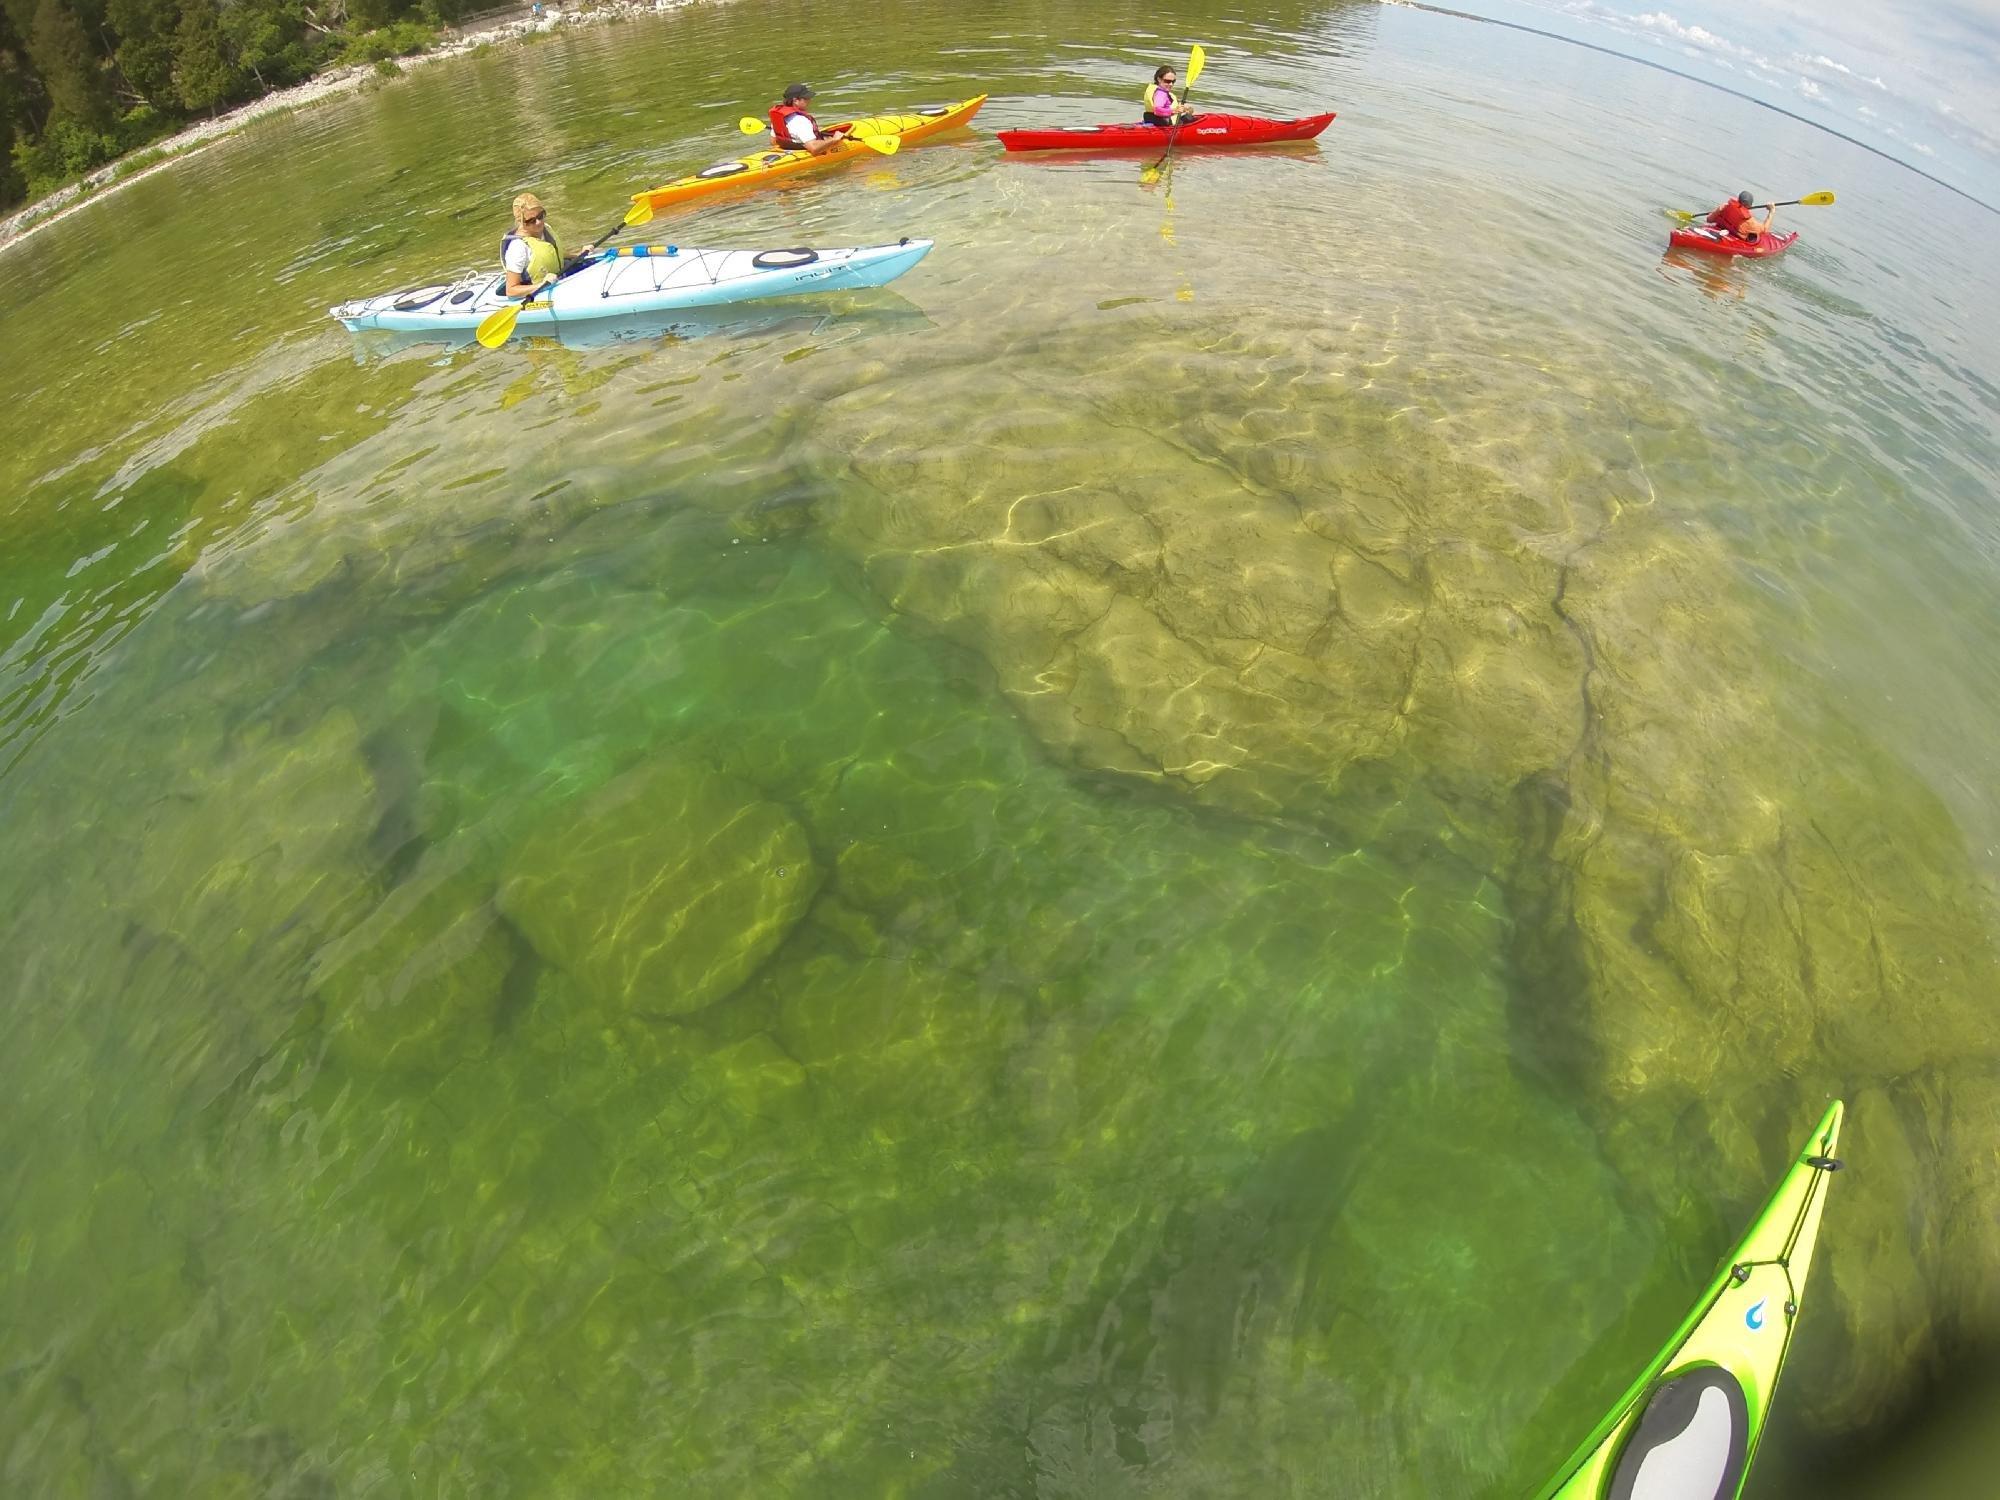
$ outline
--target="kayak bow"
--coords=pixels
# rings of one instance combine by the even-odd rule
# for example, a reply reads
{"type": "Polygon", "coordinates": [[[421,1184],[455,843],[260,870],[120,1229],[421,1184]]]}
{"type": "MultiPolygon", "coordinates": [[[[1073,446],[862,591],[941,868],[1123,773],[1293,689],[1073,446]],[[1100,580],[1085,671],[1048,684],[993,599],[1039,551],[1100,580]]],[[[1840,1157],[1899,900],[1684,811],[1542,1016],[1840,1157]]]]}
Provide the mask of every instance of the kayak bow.
{"type": "Polygon", "coordinates": [[[955,103],[925,106],[908,113],[875,117],[848,122],[853,137],[822,153],[771,148],[744,157],[721,161],[692,174],[634,195],[632,217],[724,190],[761,186],[798,174],[873,154],[861,136],[897,136],[906,145],[967,123],[987,100],[983,95],[955,103]]]}
{"type": "Polygon", "coordinates": [[[1740,1500],[1795,1328],[1824,1207],[1844,1108],[1834,1101],[1763,1210],[1730,1254],[1678,1331],[1543,1490],[1538,1500],[1740,1500]]]}

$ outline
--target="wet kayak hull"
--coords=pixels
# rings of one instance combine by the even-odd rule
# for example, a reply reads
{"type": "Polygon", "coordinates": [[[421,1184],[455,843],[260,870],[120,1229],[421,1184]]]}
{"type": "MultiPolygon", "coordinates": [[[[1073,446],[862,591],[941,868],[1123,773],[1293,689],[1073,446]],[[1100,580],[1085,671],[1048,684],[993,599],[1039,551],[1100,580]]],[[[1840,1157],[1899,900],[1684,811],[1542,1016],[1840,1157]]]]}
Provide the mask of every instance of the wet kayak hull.
{"type": "MultiPolygon", "coordinates": [[[[802,150],[780,150],[772,146],[747,156],[719,161],[695,173],[633,195],[633,204],[654,211],[721,192],[757,187],[860,158],[880,155],[859,139],[853,139],[818,155],[802,150]]],[[[855,136],[897,136],[904,147],[968,123],[986,101],[983,95],[954,103],[923,106],[909,112],[838,123],[849,125],[855,136]]]]}
{"type": "Polygon", "coordinates": [[[1844,1106],[1832,1103],[1756,1220],[1729,1254],[1681,1327],[1538,1496],[1538,1500],[1587,1500],[1645,1494],[1684,1494],[1740,1500],[1796,1325],[1833,1172],[1844,1106]]]}
{"type": "Polygon", "coordinates": [[[1722,255],[1755,258],[1767,258],[1781,254],[1797,240],[1798,232],[1775,232],[1750,241],[1709,226],[1688,226],[1670,232],[1671,246],[1722,255]]]}
{"type": "Polygon", "coordinates": [[[1219,114],[1202,114],[1176,128],[1135,123],[999,131],[997,135],[1006,151],[1018,152],[1061,150],[1165,150],[1171,135],[1176,148],[1255,145],[1310,140],[1320,135],[1337,116],[1331,112],[1290,120],[1219,114]]]}
{"type": "MultiPolygon", "coordinates": [[[[630,246],[607,252],[560,280],[552,291],[521,311],[516,330],[524,336],[579,322],[885,285],[914,267],[933,248],[930,239],[912,239],[889,245],[828,249],[706,250],[668,246],[630,246]]],[[[337,305],[328,313],[350,330],[451,333],[475,328],[487,315],[511,303],[502,293],[504,277],[476,271],[453,282],[375,296],[337,305]]]]}

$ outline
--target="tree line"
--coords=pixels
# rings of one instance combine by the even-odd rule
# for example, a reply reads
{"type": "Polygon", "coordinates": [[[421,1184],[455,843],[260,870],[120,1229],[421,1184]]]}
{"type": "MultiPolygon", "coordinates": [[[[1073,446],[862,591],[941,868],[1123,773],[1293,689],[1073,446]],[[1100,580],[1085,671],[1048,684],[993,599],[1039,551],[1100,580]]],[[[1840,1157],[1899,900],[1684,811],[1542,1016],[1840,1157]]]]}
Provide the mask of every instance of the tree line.
{"type": "Polygon", "coordinates": [[[168,133],[196,117],[297,82],[330,65],[379,60],[420,50],[464,9],[464,0],[0,0],[0,209],[37,197],[115,157],[168,133]]]}

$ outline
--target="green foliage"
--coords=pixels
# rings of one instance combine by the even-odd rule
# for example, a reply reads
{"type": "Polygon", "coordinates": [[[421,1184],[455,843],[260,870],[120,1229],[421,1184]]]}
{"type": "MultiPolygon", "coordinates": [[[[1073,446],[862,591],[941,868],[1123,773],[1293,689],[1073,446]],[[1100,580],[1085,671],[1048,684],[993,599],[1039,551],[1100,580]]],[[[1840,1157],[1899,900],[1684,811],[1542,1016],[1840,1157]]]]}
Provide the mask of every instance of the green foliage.
{"type": "Polygon", "coordinates": [[[10,206],[22,200],[26,191],[26,185],[15,161],[14,152],[17,143],[12,121],[0,116],[0,207],[10,206]]]}
{"type": "Polygon", "coordinates": [[[156,107],[172,106],[176,99],[172,75],[174,34],[179,21],[179,9],[174,0],[107,0],[106,20],[119,39],[113,56],[128,92],[156,107]]]}
{"type": "Polygon", "coordinates": [[[147,104],[140,104],[126,111],[116,123],[113,132],[119,152],[129,152],[157,138],[178,123],[179,115],[169,116],[147,104]]]}
{"type": "Polygon", "coordinates": [[[53,118],[75,122],[88,128],[103,129],[112,122],[110,95],[89,38],[75,11],[63,0],[40,0],[27,41],[29,58],[39,74],[51,106],[53,118]]]}
{"type": "Polygon", "coordinates": [[[17,141],[13,148],[13,163],[30,196],[41,197],[111,159],[118,153],[119,142],[112,132],[93,129],[74,120],[60,119],[53,123],[38,141],[17,141]]]}
{"type": "Polygon", "coordinates": [[[349,0],[343,21],[324,31],[330,11],[307,0],[0,0],[0,208],[45,194],[118,155],[145,146],[183,123],[189,113],[214,111],[237,100],[299,82],[325,66],[375,66],[378,77],[394,76],[393,59],[425,51],[438,41],[439,30],[466,10],[462,0],[349,0]]]}
{"type": "Polygon", "coordinates": [[[29,77],[20,72],[6,45],[12,37],[4,11],[0,11],[0,207],[20,201],[26,190],[22,177],[15,165],[14,148],[21,132],[29,77]]]}
{"type": "Polygon", "coordinates": [[[121,42],[115,55],[115,60],[129,92],[145,102],[158,106],[171,106],[177,98],[173,80],[174,48],[170,33],[138,37],[121,42]]]}
{"type": "Polygon", "coordinates": [[[120,159],[116,176],[120,179],[132,176],[167,159],[171,153],[161,148],[153,148],[129,154],[120,159]]]}
{"type": "Polygon", "coordinates": [[[211,109],[233,97],[242,86],[242,75],[228,49],[217,12],[210,0],[184,0],[180,24],[175,34],[173,79],[181,102],[192,110],[211,109]]]}
{"type": "Polygon", "coordinates": [[[363,65],[424,52],[439,39],[436,29],[419,22],[406,20],[376,29],[350,39],[335,60],[339,65],[363,65]]]}
{"type": "Polygon", "coordinates": [[[177,0],[106,0],[104,7],[105,22],[114,31],[121,42],[144,36],[170,36],[178,22],[180,8],[177,0]]]}
{"type": "Polygon", "coordinates": [[[235,51],[241,66],[252,74],[262,89],[281,87],[310,75],[320,50],[314,45],[316,35],[306,27],[302,0],[241,0],[222,13],[221,23],[224,36],[235,51]]]}

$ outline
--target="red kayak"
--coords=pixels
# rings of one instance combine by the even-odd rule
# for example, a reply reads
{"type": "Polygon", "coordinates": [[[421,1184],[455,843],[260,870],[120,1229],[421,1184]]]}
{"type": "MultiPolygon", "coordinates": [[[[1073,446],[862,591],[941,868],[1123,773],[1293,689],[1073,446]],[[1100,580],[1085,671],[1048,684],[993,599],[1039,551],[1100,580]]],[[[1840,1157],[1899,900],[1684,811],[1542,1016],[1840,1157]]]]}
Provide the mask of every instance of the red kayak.
{"type": "Polygon", "coordinates": [[[997,135],[1006,150],[1018,152],[1049,150],[1098,149],[1164,150],[1171,135],[1177,148],[1249,145],[1308,140],[1317,136],[1336,118],[1335,111],[1291,120],[1280,120],[1215,113],[1200,114],[1176,128],[1139,123],[1035,129],[1001,130],[997,135]]]}
{"type": "Polygon", "coordinates": [[[1717,254],[1753,257],[1767,257],[1781,254],[1798,239],[1797,232],[1775,232],[1761,236],[1757,241],[1745,240],[1735,235],[1711,226],[1690,226],[1670,231],[1671,246],[1699,250],[1717,254]]]}

